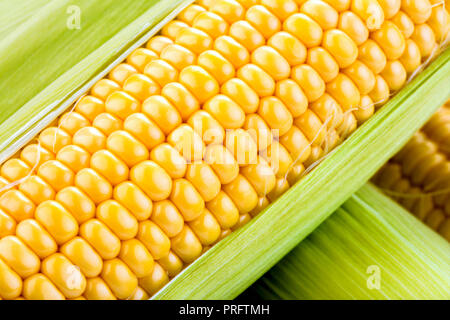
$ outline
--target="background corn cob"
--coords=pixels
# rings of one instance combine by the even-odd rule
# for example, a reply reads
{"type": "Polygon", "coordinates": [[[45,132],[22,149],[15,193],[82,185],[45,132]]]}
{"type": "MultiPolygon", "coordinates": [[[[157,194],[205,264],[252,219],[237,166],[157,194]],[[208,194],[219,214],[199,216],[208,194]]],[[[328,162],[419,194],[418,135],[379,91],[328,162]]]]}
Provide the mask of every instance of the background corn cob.
{"type": "MultiPolygon", "coordinates": [[[[92,296],[109,286],[115,296],[128,299],[136,289],[138,277],[142,286],[151,295],[209,246],[245,222],[276,198],[302,175],[305,166],[312,164],[354,130],[358,121],[363,123],[373,112],[373,102],[379,105],[404,84],[407,72],[401,62],[386,62],[386,58],[395,59],[403,55],[405,40],[396,25],[383,22],[383,11],[377,2],[354,1],[352,20],[363,19],[358,26],[367,29],[366,36],[361,37],[360,54],[355,40],[342,30],[336,29],[339,15],[336,10],[320,1],[309,1],[299,9],[293,1],[279,10],[282,3],[274,1],[256,5],[231,1],[219,1],[212,4],[208,11],[200,6],[191,6],[162,30],[162,36],[151,39],[145,49],[139,49],[91,89],[91,94],[78,101],[74,111],[63,115],[56,126],[48,128],[39,135],[38,144],[29,145],[14,159],[8,160],[2,167],[3,184],[19,181],[18,189],[8,190],[2,195],[4,216],[12,226],[8,227],[2,240],[4,257],[24,279],[36,273],[39,266],[39,258],[43,258],[42,275],[28,281],[26,286],[39,288],[26,291],[28,296],[36,299],[44,291],[38,289],[54,283],[65,297],[92,296]],[[42,240],[9,237],[15,228],[13,224],[24,220],[34,227],[37,234],[60,246],[60,255],[37,252],[42,240]],[[196,120],[214,130],[215,136],[206,138],[194,130],[196,120]],[[12,247],[29,259],[29,265],[21,266],[10,253],[12,247]],[[223,152],[230,153],[231,164],[216,164],[213,159],[223,152]],[[378,10],[376,16],[364,16],[366,6],[372,3],[378,10]],[[303,49],[294,51],[301,56],[290,56],[286,46],[290,42],[303,49]],[[70,249],[73,240],[83,254],[71,256],[70,249]],[[248,129],[266,127],[252,136],[239,128],[248,129]],[[269,133],[270,128],[278,131],[267,139],[261,139],[260,133],[269,133]],[[385,38],[386,31],[397,35],[391,44],[385,38]],[[126,279],[113,278],[119,270],[128,275],[126,279]],[[273,144],[282,152],[278,157],[270,151],[273,144]],[[137,252],[148,264],[135,263],[137,252]],[[303,34],[302,23],[309,25],[312,32],[303,34]],[[64,270],[73,270],[72,277],[63,277],[64,270]],[[205,162],[192,164],[188,161],[202,159],[205,153],[205,162]],[[224,136],[224,129],[231,129],[231,138],[224,136]],[[74,198],[83,205],[73,209],[74,198]],[[85,263],[85,271],[72,267],[85,263]],[[325,16],[311,16],[320,11],[322,7],[325,16]],[[224,141],[228,151],[215,143],[224,141]],[[67,283],[74,279],[78,281],[74,286],[67,283]],[[376,49],[379,57],[369,55],[376,49]],[[63,221],[55,221],[55,217],[64,217],[63,221]],[[184,150],[192,151],[187,158],[184,150]]],[[[428,37],[426,41],[419,37],[415,41],[424,46],[436,48],[436,42],[428,37]]],[[[426,60],[433,52],[423,49],[419,60],[426,60]]],[[[5,274],[15,274],[5,267],[5,274]]]]}
{"type": "Polygon", "coordinates": [[[448,108],[447,104],[442,107],[420,131],[408,142],[406,146],[381,169],[373,179],[375,183],[394,199],[433,229],[437,231],[445,238],[450,241],[450,165],[448,154],[448,136],[450,121],[448,108]]]}

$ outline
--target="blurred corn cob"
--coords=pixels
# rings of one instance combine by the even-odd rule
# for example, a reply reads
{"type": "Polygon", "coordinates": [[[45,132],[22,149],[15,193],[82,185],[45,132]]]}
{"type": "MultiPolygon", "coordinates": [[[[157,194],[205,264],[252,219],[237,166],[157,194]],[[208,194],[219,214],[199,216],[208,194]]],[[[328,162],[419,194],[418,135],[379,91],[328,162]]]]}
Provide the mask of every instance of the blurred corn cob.
{"type": "Polygon", "coordinates": [[[56,123],[40,133],[36,143],[29,144],[19,154],[2,165],[1,218],[5,221],[0,248],[4,281],[4,298],[14,298],[21,294],[30,299],[45,298],[126,298],[152,295],[209,247],[244,224],[297,181],[308,167],[316,162],[350,134],[396,91],[402,87],[410,75],[437,51],[448,30],[448,22],[434,21],[432,5],[425,0],[421,9],[406,1],[401,19],[391,21],[385,17],[400,14],[400,7],[382,6],[376,1],[353,1],[346,4],[318,1],[261,1],[218,0],[190,6],[143,47],[135,50],[127,59],[91,88],[90,94],[78,100],[73,111],[63,114],[56,123]],[[396,25],[405,21],[409,29],[396,25]]]}

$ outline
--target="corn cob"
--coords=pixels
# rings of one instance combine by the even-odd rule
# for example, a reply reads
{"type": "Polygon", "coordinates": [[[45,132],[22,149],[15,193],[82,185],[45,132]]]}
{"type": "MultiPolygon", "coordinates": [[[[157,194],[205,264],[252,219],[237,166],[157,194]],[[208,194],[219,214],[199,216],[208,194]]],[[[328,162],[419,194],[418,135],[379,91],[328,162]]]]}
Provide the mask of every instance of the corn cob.
{"type": "MultiPolygon", "coordinates": [[[[429,20],[414,12],[415,4],[405,6],[405,16],[421,26],[422,31],[408,36],[393,22],[384,17],[401,11],[376,1],[328,2],[316,1],[247,1],[219,0],[191,5],[143,47],[136,50],[77,102],[74,111],[63,114],[55,125],[41,132],[36,143],[28,144],[18,156],[5,162],[0,170],[1,180],[0,216],[5,223],[1,230],[0,251],[5,287],[2,297],[14,298],[23,293],[25,298],[46,298],[44,288],[55,287],[53,297],[118,298],[143,297],[153,294],[209,247],[246,222],[279,196],[301,177],[307,167],[314,164],[372,115],[376,107],[382,105],[433,52],[438,45],[435,37],[425,37],[431,33],[447,34],[448,24],[433,24],[437,31],[423,23],[429,20]],[[406,56],[407,39],[418,48],[413,57],[406,56]],[[411,63],[407,71],[402,58],[411,63]],[[137,293],[143,289],[147,295],[137,293]]],[[[426,10],[432,5],[425,1],[426,10]]]]}
{"type": "Polygon", "coordinates": [[[376,184],[417,217],[450,241],[450,199],[449,195],[450,181],[450,161],[446,152],[448,142],[446,138],[449,122],[447,104],[442,107],[420,131],[416,133],[406,146],[381,169],[373,179],[376,184]]]}

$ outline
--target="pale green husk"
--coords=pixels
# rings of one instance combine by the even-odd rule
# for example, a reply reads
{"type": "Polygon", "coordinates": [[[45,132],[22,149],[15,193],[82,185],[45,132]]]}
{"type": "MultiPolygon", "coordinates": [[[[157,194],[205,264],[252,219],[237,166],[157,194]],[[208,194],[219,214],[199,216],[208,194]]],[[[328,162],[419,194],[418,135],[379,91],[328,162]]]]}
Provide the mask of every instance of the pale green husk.
{"type": "Polygon", "coordinates": [[[265,299],[450,299],[450,244],[444,239],[370,184],[367,184],[342,205],[335,213],[255,284],[247,294],[256,294],[265,299]]]}
{"type": "Polygon", "coordinates": [[[432,64],[339,147],[315,169],[289,190],[272,205],[242,228],[234,232],[211,249],[193,263],[161,290],[154,298],[159,299],[230,299],[236,297],[261,276],[316,228],[347,199],[365,183],[392,155],[396,153],[442,104],[450,95],[450,50],[447,50],[432,64]]]}

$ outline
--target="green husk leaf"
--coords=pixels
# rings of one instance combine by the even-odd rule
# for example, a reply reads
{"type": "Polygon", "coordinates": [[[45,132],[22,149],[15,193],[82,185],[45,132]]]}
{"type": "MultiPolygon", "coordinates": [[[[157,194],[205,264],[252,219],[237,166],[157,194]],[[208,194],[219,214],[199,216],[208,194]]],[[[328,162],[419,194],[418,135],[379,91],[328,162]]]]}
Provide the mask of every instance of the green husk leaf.
{"type": "Polygon", "coordinates": [[[450,299],[450,293],[450,244],[404,209],[382,193],[373,185],[367,184],[346,201],[337,211],[254,285],[246,294],[255,294],[266,299],[450,299]]]}
{"type": "MultiPolygon", "coordinates": [[[[34,4],[25,10],[21,19],[7,18],[0,24],[0,35],[6,35],[0,41],[0,118],[0,163],[47,125],[88,89],[93,82],[106,74],[116,62],[123,60],[132,49],[140,45],[158,31],[161,23],[174,17],[178,12],[192,1],[188,0],[125,0],[121,1],[111,0],[55,0],[51,1],[40,1],[40,6],[34,4]],[[66,9],[74,5],[79,7],[81,14],[80,29],[69,29],[66,24],[70,16],[66,9]]],[[[10,12],[15,16],[19,15],[22,1],[4,1],[0,3],[1,12],[10,12]]]]}
{"type": "Polygon", "coordinates": [[[450,50],[446,50],[427,68],[339,147],[314,170],[295,185],[266,210],[240,229],[234,232],[205,253],[154,296],[155,299],[231,299],[236,297],[274,265],[318,226],[373,175],[379,167],[383,164],[405,144],[415,131],[421,127],[432,114],[450,95],[450,50]]]}

